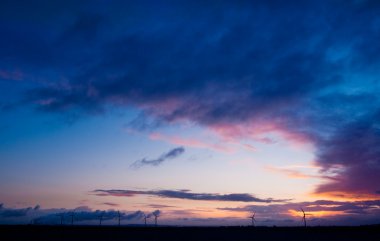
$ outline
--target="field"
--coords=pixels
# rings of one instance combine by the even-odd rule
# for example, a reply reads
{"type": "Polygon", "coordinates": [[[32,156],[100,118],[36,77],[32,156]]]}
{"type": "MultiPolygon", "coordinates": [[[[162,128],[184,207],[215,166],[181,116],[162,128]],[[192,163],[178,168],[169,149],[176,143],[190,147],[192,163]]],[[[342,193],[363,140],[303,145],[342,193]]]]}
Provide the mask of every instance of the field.
{"type": "Polygon", "coordinates": [[[232,241],[237,240],[277,240],[281,241],[286,240],[300,240],[304,241],[317,240],[321,241],[330,240],[345,240],[371,240],[376,241],[380,240],[380,226],[342,227],[309,227],[305,228],[299,227],[143,227],[87,226],[20,226],[4,225],[0,227],[0,240],[63,240],[102,240],[106,241],[129,240],[143,240],[148,241],[153,240],[189,240],[193,241],[210,240],[228,240],[232,241]]]}

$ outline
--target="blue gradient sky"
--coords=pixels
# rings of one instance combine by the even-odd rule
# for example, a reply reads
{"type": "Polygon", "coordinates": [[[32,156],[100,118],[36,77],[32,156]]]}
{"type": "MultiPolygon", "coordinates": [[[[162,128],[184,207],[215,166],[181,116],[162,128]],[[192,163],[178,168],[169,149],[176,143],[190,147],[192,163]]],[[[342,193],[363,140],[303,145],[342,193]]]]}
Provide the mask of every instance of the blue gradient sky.
{"type": "MultiPolygon", "coordinates": [[[[124,222],[141,223],[140,210],[147,214],[159,208],[162,223],[192,225],[249,225],[248,216],[254,211],[261,225],[299,225],[301,206],[311,214],[310,225],[379,223],[380,167],[380,44],[380,6],[378,1],[251,1],[235,3],[224,1],[200,2],[143,1],[138,2],[100,1],[29,2],[1,1],[0,6],[0,186],[0,223],[26,223],[37,219],[43,223],[58,223],[51,215],[57,213],[84,210],[82,223],[93,222],[91,211],[112,209],[134,214],[124,222]],[[24,209],[38,204],[41,208],[24,209]]],[[[111,219],[105,223],[114,224],[111,219]]]]}

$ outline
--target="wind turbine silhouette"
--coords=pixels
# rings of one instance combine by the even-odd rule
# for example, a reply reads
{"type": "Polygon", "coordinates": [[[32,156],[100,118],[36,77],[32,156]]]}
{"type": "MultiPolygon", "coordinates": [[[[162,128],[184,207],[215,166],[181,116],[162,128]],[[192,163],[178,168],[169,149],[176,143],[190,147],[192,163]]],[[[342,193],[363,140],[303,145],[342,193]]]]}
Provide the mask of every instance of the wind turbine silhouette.
{"type": "Polygon", "coordinates": [[[147,225],[147,218],[150,218],[144,213],[143,212],[144,218],[144,223],[146,227],[147,225]]]}
{"type": "Polygon", "coordinates": [[[256,220],[255,219],[255,211],[252,216],[248,217],[250,218],[252,222],[252,225],[254,228],[256,220]]]}
{"type": "Polygon", "coordinates": [[[303,209],[301,208],[300,208],[303,214],[303,215],[302,219],[304,223],[304,227],[308,226],[307,225],[306,218],[307,215],[311,215],[306,213],[305,213],[303,209]]]}
{"type": "Polygon", "coordinates": [[[73,225],[74,219],[74,214],[75,216],[74,211],[70,213],[69,216],[71,216],[71,225],[73,225]]]}
{"type": "Polygon", "coordinates": [[[159,216],[159,212],[153,212],[153,213],[155,220],[155,226],[157,226],[157,220],[159,216]]]}
{"type": "Polygon", "coordinates": [[[60,225],[63,225],[63,222],[64,214],[62,213],[58,214],[55,215],[60,217],[60,225]]]}
{"type": "Polygon", "coordinates": [[[99,214],[99,226],[103,225],[102,224],[103,216],[104,216],[104,212],[101,212],[100,216],[99,214]]]}
{"type": "Polygon", "coordinates": [[[116,212],[118,213],[118,226],[120,226],[121,215],[120,211],[116,212]]]}

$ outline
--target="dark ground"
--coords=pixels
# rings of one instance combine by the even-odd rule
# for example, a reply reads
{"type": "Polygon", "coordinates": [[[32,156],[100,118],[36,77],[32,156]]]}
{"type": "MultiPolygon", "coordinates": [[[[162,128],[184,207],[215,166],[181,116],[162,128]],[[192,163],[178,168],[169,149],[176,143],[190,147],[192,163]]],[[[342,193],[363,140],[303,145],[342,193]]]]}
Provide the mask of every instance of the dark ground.
{"type": "Polygon", "coordinates": [[[49,240],[53,241],[66,240],[90,240],[94,241],[99,240],[106,241],[127,240],[142,240],[146,241],[163,240],[174,240],[178,241],[187,240],[195,241],[208,240],[216,240],[220,241],[227,240],[231,241],[240,240],[274,240],[278,241],[287,240],[300,240],[305,241],[316,240],[321,241],[332,240],[336,241],[357,240],[361,241],[363,240],[380,241],[380,226],[344,227],[310,227],[306,228],[300,227],[205,227],[135,227],[83,226],[20,226],[4,225],[0,227],[0,240],[4,241],[9,240],[42,240],[40,241],[49,240]]]}

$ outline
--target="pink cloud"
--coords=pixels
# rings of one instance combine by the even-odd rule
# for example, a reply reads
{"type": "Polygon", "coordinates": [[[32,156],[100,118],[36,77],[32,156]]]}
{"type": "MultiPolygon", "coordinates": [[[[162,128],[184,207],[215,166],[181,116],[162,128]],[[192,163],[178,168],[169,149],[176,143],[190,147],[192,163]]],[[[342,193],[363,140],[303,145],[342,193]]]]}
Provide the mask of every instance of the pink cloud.
{"type": "Polygon", "coordinates": [[[290,178],[296,179],[300,179],[317,178],[321,178],[321,176],[316,175],[312,175],[301,172],[301,171],[288,168],[278,167],[270,166],[266,166],[265,169],[270,171],[283,174],[290,178]]]}
{"type": "Polygon", "coordinates": [[[320,179],[337,180],[335,179],[337,178],[332,175],[322,175],[317,173],[315,174],[306,173],[296,169],[314,169],[318,170],[320,168],[314,165],[310,166],[290,166],[280,167],[268,165],[264,168],[269,171],[278,173],[283,174],[290,178],[295,179],[306,179],[313,178],[320,179]]]}
{"type": "Polygon", "coordinates": [[[254,140],[252,141],[268,144],[272,144],[276,142],[271,136],[277,136],[285,140],[295,147],[306,147],[304,146],[312,144],[312,140],[308,136],[290,131],[285,127],[273,122],[269,121],[252,121],[242,124],[218,124],[210,126],[211,130],[221,137],[222,140],[230,142],[237,142],[243,140],[241,139],[254,140]]]}
{"type": "Polygon", "coordinates": [[[229,153],[233,152],[236,150],[235,149],[229,146],[223,145],[222,144],[210,143],[196,139],[190,138],[184,138],[177,136],[170,136],[159,133],[154,133],[150,134],[149,138],[153,140],[160,140],[168,142],[177,145],[199,148],[206,148],[224,152],[229,153]]]}
{"type": "Polygon", "coordinates": [[[20,71],[18,70],[10,71],[4,70],[0,70],[0,78],[10,80],[20,81],[21,80],[24,78],[24,74],[20,71]]]}
{"type": "Polygon", "coordinates": [[[37,103],[38,104],[42,106],[47,106],[52,104],[57,100],[54,98],[47,98],[49,99],[44,99],[36,101],[37,103]]]}

